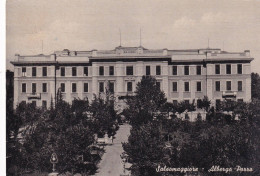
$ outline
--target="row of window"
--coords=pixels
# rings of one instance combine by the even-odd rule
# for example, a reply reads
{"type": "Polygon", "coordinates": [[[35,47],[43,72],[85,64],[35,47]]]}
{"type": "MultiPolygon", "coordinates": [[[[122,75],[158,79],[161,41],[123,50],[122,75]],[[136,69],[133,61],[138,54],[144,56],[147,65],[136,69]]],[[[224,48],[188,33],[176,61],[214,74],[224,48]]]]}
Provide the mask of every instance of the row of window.
{"type": "MultiPolygon", "coordinates": [[[[126,66],[126,75],[133,75],[134,71],[133,70],[133,66],[126,66]]],[[[177,65],[173,65],[172,68],[172,75],[178,75],[178,69],[177,65]]],[[[226,74],[231,74],[232,65],[230,64],[226,64],[226,74]]],[[[190,71],[189,67],[191,66],[184,66],[184,75],[190,75],[190,71]]],[[[242,74],[242,64],[237,64],[237,74],[242,74]]],[[[158,65],[156,67],[156,75],[161,75],[161,67],[162,66],[158,65]]],[[[201,65],[197,65],[196,68],[196,73],[197,75],[201,75],[201,65]]],[[[114,74],[114,66],[109,66],[109,75],[113,76],[114,74]]],[[[215,74],[220,74],[220,65],[218,64],[216,65],[215,66],[215,74]]],[[[151,66],[147,65],[146,68],[146,75],[151,75],[151,66]]],[[[99,75],[102,76],[104,75],[104,66],[100,66],[99,69],[99,75]]],[[[65,67],[60,67],[60,76],[65,76],[65,67]]],[[[77,76],[77,67],[72,67],[72,76],[77,76]]],[[[37,69],[36,67],[32,67],[32,75],[33,77],[37,75],[37,69]]],[[[43,67],[42,70],[42,76],[47,76],[47,67],[43,67]]],[[[88,67],[84,67],[84,76],[88,76],[89,72],[88,67]]],[[[22,76],[26,76],[26,67],[22,67],[22,76]]]]}
{"type": "MultiPolygon", "coordinates": [[[[231,91],[232,89],[232,81],[226,81],[226,91],[231,91]]],[[[243,91],[243,82],[241,81],[237,81],[237,90],[239,91],[243,91]]],[[[220,91],[221,83],[220,81],[216,81],[215,84],[215,91],[220,91]]]]}
{"type": "MultiPolygon", "coordinates": [[[[35,77],[37,76],[37,67],[32,67],[32,76],[35,77]]],[[[42,76],[45,76],[43,77],[47,76],[47,67],[42,67],[42,76]]],[[[22,67],[22,76],[26,76],[26,67],[22,67]]]]}
{"type": "MultiPolygon", "coordinates": [[[[32,93],[36,93],[37,91],[37,84],[36,83],[32,83],[32,93]]],[[[47,92],[47,83],[42,83],[42,92],[45,93],[47,92]]],[[[22,92],[25,93],[27,92],[27,84],[26,83],[22,83],[22,92]]]]}
{"type": "MultiPolygon", "coordinates": [[[[226,74],[231,74],[232,66],[231,64],[226,64],[226,74]]],[[[237,74],[242,74],[242,64],[237,64],[237,74]]],[[[218,64],[219,65],[215,65],[215,74],[220,74],[220,65],[218,64]]]]}
{"type": "MultiPolygon", "coordinates": [[[[197,99],[196,103],[198,107],[200,107],[202,102],[202,100],[201,99],[197,99]]],[[[217,109],[220,105],[221,101],[220,99],[216,99],[216,107],[217,109]]],[[[173,104],[176,105],[178,104],[178,100],[173,100],[173,104]]],[[[190,100],[184,100],[184,102],[188,104],[191,103],[190,100]]],[[[243,102],[243,100],[244,99],[240,98],[236,100],[239,102],[243,102]]]]}
{"type": "MultiPolygon", "coordinates": [[[[185,92],[189,92],[190,90],[190,82],[184,82],[184,90],[185,92]]],[[[177,92],[178,90],[177,86],[178,88],[178,82],[172,82],[172,90],[173,92],[177,92]]],[[[197,81],[199,82],[196,82],[196,90],[197,92],[201,92],[202,88],[201,83],[201,81],[197,81]]]]}
{"type": "MultiPolygon", "coordinates": [[[[201,81],[197,81],[196,84],[196,90],[197,92],[201,92],[202,88],[202,86],[201,81]]],[[[178,88],[178,82],[172,82],[172,90],[173,92],[177,92],[178,91],[177,86],[178,88]]],[[[190,90],[190,83],[188,82],[184,82],[184,90],[185,92],[189,92],[190,90]]],[[[231,91],[232,83],[231,81],[226,81],[226,91],[231,91]]],[[[238,91],[242,91],[243,89],[242,81],[237,81],[237,89],[238,91]]],[[[221,83],[220,81],[216,81],[215,84],[215,91],[220,91],[220,87],[221,87],[220,83],[221,83]]]]}
{"type": "MultiPolygon", "coordinates": [[[[99,92],[105,92],[105,83],[103,82],[99,82],[99,92]]],[[[127,90],[128,92],[132,92],[133,90],[133,83],[131,82],[127,82],[127,90]]],[[[108,89],[110,92],[114,92],[114,82],[109,82],[108,85],[108,89]]],[[[72,93],[76,93],[77,91],[77,83],[73,83],[72,82],[71,87],[72,85],[71,90],[72,93]]],[[[83,83],[83,92],[89,92],[89,87],[88,83],[83,83]]],[[[36,93],[37,91],[37,85],[36,83],[32,83],[32,93],[36,93]]],[[[47,92],[47,83],[42,83],[42,92],[45,93],[47,92]]],[[[22,92],[25,93],[27,92],[27,85],[26,83],[22,83],[22,92]]],[[[65,87],[66,89],[65,83],[61,83],[60,86],[61,93],[66,91],[65,87]]]]}

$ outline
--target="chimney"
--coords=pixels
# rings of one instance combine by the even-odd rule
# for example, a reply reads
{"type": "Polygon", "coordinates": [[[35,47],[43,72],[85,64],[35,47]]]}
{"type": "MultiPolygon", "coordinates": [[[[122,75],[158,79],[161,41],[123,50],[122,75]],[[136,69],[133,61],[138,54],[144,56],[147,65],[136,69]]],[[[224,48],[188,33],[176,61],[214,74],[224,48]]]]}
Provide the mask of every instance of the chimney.
{"type": "Polygon", "coordinates": [[[246,56],[250,56],[250,50],[244,50],[244,52],[246,56]]]}
{"type": "Polygon", "coordinates": [[[168,50],[169,49],[165,48],[163,50],[163,56],[167,56],[168,52],[167,54],[168,50]]]}

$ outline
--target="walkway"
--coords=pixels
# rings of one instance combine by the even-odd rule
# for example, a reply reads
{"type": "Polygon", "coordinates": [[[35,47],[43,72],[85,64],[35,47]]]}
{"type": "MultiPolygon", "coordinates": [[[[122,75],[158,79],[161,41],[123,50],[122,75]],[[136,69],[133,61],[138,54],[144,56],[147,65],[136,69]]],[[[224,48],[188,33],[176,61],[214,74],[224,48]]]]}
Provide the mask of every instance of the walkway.
{"type": "MultiPolygon", "coordinates": [[[[102,155],[102,159],[98,166],[99,169],[95,175],[96,176],[118,176],[121,174],[123,174],[123,166],[122,161],[120,157],[120,154],[122,154],[123,150],[121,142],[127,142],[128,137],[130,134],[130,125],[126,124],[125,125],[121,125],[115,136],[115,138],[112,145],[109,145],[105,147],[105,152],[103,156],[102,155]]],[[[125,174],[129,174],[127,170],[126,169],[125,174]]]]}

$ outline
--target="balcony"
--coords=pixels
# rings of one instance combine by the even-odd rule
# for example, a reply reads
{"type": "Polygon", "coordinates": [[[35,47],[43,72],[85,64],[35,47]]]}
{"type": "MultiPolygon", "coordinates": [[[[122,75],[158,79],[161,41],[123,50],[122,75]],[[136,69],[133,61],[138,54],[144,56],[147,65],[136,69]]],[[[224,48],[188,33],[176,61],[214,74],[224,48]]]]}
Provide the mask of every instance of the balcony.
{"type": "Polygon", "coordinates": [[[222,98],[236,98],[237,94],[237,92],[235,91],[223,91],[222,94],[222,98]]]}
{"type": "Polygon", "coordinates": [[[35,99],[41,99],[41,93],[34,93],[36,92],[28,94],[27,93],[28,100],[35,99]]]}

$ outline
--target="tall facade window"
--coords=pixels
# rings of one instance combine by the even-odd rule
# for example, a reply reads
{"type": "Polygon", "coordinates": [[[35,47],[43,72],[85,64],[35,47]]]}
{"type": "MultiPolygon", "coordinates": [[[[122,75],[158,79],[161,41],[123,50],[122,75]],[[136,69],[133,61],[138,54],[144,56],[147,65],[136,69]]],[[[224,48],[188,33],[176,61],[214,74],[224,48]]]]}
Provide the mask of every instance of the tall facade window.
{"type": "Polygon", "coordinates": [[[173,100],[173,105],[176,106],[178,105],[178,101],[177,100],[173,100]]]}
{"type": "Polygon", "coordinates": [[[184,90],[185,92],[189,92],[189,82],[184,82],[184,90]]]}
{"type": "Polygon", "coordinates": [[[227,64],[226,67],[226,74],[231,74],[231,64],[227,64]]]}
{"type": "Polygon", "coordinates": [[[42,76],[47,76],[47,67],[43,67],[42,70],[42,76]]]}
{"type": "Polygon", "coordinates": [[[22,67],[22,76],[26,76],[26,67],[22,67]]]}
{"type": "Polygon", "coordinates": [[[197,83],[197,92],[201,92],[201,82],[199,80],[197,83]]]}
{"type": "Polygon", "coordinates": [[[132,86],[132,82],[127,82],[127,92],[132,92],[133,90],[132,86]]]}
{"type": "Polygon", "coordinates": [[[184,73],[185,75],[189,75],[189,66],[184,66],[184,73]]]}
{"type": "Polygon", "coordinates": [[[104,75],[104,66],[99,66],[99,75],[102,76],[104,75]]]}
{"type": "Polygon", "coordinates": [[[161,75],[161,66],[157,65],[156,68],[156,75],[161,75]]]}
{"type": "Polygon", "coordinates": [[[47,106],[47,101],[46,100],[42,100],[42,108],[45,108],[46,110],[47,106]]]}
{"type": "Polygon", "coordinates": [[[201,75],[201,66],[199,65],[196,66],[196,71],[197,75],[201,75]]]}
{"type": "Polygon", "coordinates": [[[42,83],[42,92],[45,92],[43,93],[47,92],[47,83],[42,83]]]}
{"type": "Polygon", "coordinates": [[[104,82],[99,82],[99,92],[104,92],[104,82]]]}
{"type": "Polygon", "coordinates": [[[35,108],[37,103],[36,102],[36,101],[32,101],[32,104],[35,108]]]}
{"type": "Polygon", "coordinates": [[[72,76],[77,76],[77,67],[72,67],[72,76]]]}
{"type": "Polygon", "coordinates": [[[37,74],[37,72],[36,67],[32,67],[32,76],[34,76],[34,78],[37,74]]]}
{"type": "Polygon", "coordinates": [[[177,75],[177,65],[173,65],[172,68],[172,75],[177,75]]]}
{"type": "Polygon", "coordinates": [[[220,91],[220,81],[216,81],[215,84],[215,91],[220,91]]]}
{"type": "Polygon", "coordinates": [[[114,82],[109,82],[109,92],[114,93],[114,82]]]}
{"type": "Polygon", "coordinates": [[[109,75],[114,75],[114,66],[109,66],[109,75]]]}
{"type": "Polygon", "coordinates": [[[173,86],[172,89],[173,92],[177,92],[177,82],[173,82],[172,85],[173,86]]]}
{"type": "Polygon", "coordinates": [[[237,74],[242,74],[242,64],[237,64],[237,74]]]}
{"type": "Polygon", "coordinates": [[[216,110],[219,110],[220,109],[221,101],[220,99],[216,99],[216,110]]]}
{"type": "Polygon", "coordinates": [[[76,83],[72,83],[72,92],[75,93],[77,92],[77,84],[76,83]]]}
{"type": "Polygon", "coordinates": [[[61,76],[65,76],[65,67],[61,67],[60,70],[61,76]]]}
{"type": "Polygon", "coordinates": [[[215,74],[220,74],[220,65],[215,65],[215,74]]]}
{"type": "Polygon", "coordinates": [[[61,92],[65,92],[65,83],[62,83],[60,84],[61,88],[61,92]]]}
{"type": "Polygon", "coordinates": [[[88,67],[84,67],[84,76],[88,76],[88,67]]]}
{"type": "Polygon", "coordinates": [[[32,83],[32,92],[33,94],[36,93],[36,83],[32,83]]]}
{"type": "Polygon", "coordinates": [[[242,81],[238,81],[237,84],[238,82],[238,91],[242,91],[242,81]]]}
{"type": "Polygon", "coordinates": [[[25,93],[26,93],[26,83],[22,83],[22,92],[25,93]]]}
{"type": "Polygon", "coordinates": [[[126,69],[126,75],[133,75],[133,66],[127,66],[126,69]]]}
{"type": "Polygon", "coordinates": [[[231,91],[231,81],[226,81],[226,89],[227,91],[231,91]]]}
{"type": "Polygon", "coordinates": [[[146,75],[150,75],[151,73],[151,67],[150,66],[146,66],[146,75]]]}
{"type": "Polygon", "coordinates": [[[88,92],[88,83],[84,83],[84,92],[88,92]]]}

